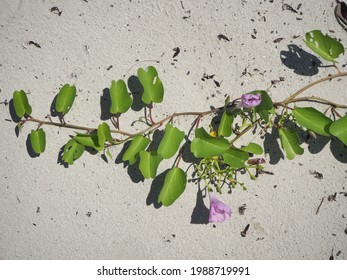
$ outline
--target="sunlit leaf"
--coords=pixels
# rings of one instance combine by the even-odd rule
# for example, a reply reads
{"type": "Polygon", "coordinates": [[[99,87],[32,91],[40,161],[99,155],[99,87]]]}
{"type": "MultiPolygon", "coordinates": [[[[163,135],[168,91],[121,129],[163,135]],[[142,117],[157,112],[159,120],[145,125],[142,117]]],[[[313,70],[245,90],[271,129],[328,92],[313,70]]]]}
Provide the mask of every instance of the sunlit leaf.
{"type": "Polygon", "coordinates": [[[331,134],[332,135],[336,137],[342,142],[346,145],[347,145],[347,115],[345,115],[345,116],[333,122],[330,126],[329,131],[331,134]]]}
{"type": "Polygon", "coordinates": [[[112,161],[113,157],[110,151],[108,150],[107,149],[106,153],[108,157],[109,157],[112,161]]]}
{"type": "Polygon", "coordinates": [[[73,104],[76,94],[76,87],[74,86],[70,86],[69,84],[65,84],[61,89],[59,93],[57,94],[55,106],[56,106],[56,111],[60,113],[67,114],[71,108],[73,104]]]}
{"type": "Polygon", "coordinates": [[[218,129],[218,135],[226,137],[229,137],[232,133],[232,124],[234,120],[234,116],[233,116],[232,112],[228,112],[226,109],[223,113],[218,129]]]}
{"type": "Polygon", "coordinates": [[[147,138],[141,135],[136,135],[132,140],[130,145],[125,152],[122,158],[123,161],[129,161],[129,162],[130,165],[134,164],[137,160],[141,151],[145,150],[149,143],[150,143],[150,139],[147,138]]]}
{"type": "Polygon", "coordinates": [[[158,154],[160,154],[164,159],[168,159],[175,155],[175,154],[179,148],[180,144],[182,141],[185,135],[182,131],[174,127],[169,123],[168,123],[165,128],[165,132],[164,136],[159,145],[158,150],[158,154]]]}
{"type": "Polygon", "coordinates": [[[73,139],[71,139],[65,145],[63,150],[62,159],[64,162],[70,165],[71,165],[75,162],[74,161],[81,157],[85,149],[84,145],[81,144],[77,142],[73,139]]]}
{"type": "Polygon", "coordinates": [[[195,130],[195,138],[192,142],[191,145],[191,151],[194,155],[195,157],[200,158],[210,158],[214,156],[218,156],[220,155],[228,149],[229,145],[229,143],[227,139],[218,137],[214,137],[210,135],[206,131],[204,128],[199,128],[195,130]]]}
{"type": "Polygon", "coordinates": [[[142,95],[142,101],[146,104],[150,104],[151,102],[158,103],[159,103],[163,101],[164,89],[163,85],[161,81],[158,76],[157,70],[152,66],[150,66],[145,70],[141,68],[138,69],[138,77],[141,84],[144,90],[143,94],[142,95]]]}
{"type": "Polygon", "coordinates": [[[230,148],[226,150],[222,155],[224,162],[234,168],[240,168],[244,167],[246,161],[248,160],[249,156],[248,152],[232,148],[230,148]]]}
{"type": "Polygon", "coordinates": [[[98,142],[99,146],[104,146],[105,142],[106,141],[107,141],[111,143],[113,142],[113,139],[111,135],[110,128],[107,123],[104,122],[98,126],[97,132],[98,142]]]}
{"type": "Polygon", "coordinates": [[[155,178],[157,171],[157,169],[159,165],[163,158],[154,151],[149,152],[145,151],[141,151],[139,154],[140,158],[139,168],[142,174],[145,179],[154,178],[155,178]]]}
{"type": "Polygon", "coordinates": [[[307,33],[306,34],[306,39],[305,43],[306,43],[308,47],[324,59],[331,62],[335,63],[338,61],[334,60],[339,57],[340,54],[344,54],[344,47],[340,42],[326,34],[324,36],[320,30],[314,30],[307,33]]]}
{"type": "Polygon", "coordinates": [[[164,206],[168,206],[172,205],[177,198],[184,192],[186,186],[187,180],[186,176],[183,170],[177,167],[174,167],[166,174],[163,187],[162,188],[158,197],[158,203],[162,203],[164,206]]]}
{"type": "Polygon", "coordinates": [[[28,99],[26,93],[22,90],[18,91],[14,91],[13,96],[13,104],[15,111],[16,115],[20,118],[22,118],[26,113],[26,115],[30,115],[32,112],[32,108],[29,104],[28,99]]]}
{"type": "Polygon", "coordinates": [[[124,113],[128,111],[134,101],[132,99],[128,92],[125,82],[121,80],[116,81],[118,82],[112,81],[110,89],[111,105],[110,110],[111,114],[113,114],[124,113]]]}
{"type": "Polygon", "coordinates": [[[255,143],[251,142],[246,146],[242,146],[241,149],[242,150],[247,152],[250,153],[258,155],[261,155],[263,152],[263,150],[261,146],[255,143]]]}
{"type": "Polygon", "coordinates": [[[329,129],[330,124],[331,126],[332,121],[331,119],[319,111],[314,108],[310,107],[307,107],[303,108],[297,107],[292,111],[298,124],[318,134],[326,136],[330,136],[329,129]]]}
{"type": "Polygon", "coordinates": [[[44,152],[45,151],[46,141],[45,133],[43,129],[41,128],[37,130],[31,130],[30,138],[30,142],[33,150],[36,154],[40,154],[44,152]]]}
{"type": "Polygon", "coordinates": [[[73,137],[77,142],[86,146],[93,148],[98,151],[102,151],[104,147],[104,145],[100,145],[99,143],[98,136],[95,134],[77,134],[77,135],[73,137]]]}
{"type": "Polygon", "coordinates": [[[300,140],[296,132],[292,130],[285,128],[280,128],[279,130],[279,134],[281,142],[282,148],[285,152],[288,159],[292,160],[295,156],[296,155],[302,155],[304,151],[304,150],[300,145],[300,140]]]}

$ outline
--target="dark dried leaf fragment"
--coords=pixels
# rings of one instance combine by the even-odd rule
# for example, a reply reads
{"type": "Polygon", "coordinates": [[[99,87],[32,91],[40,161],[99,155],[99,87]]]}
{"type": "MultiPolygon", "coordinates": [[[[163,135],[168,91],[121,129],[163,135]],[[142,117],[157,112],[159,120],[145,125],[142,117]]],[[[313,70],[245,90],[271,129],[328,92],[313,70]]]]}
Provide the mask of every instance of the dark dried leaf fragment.
{"type": "Polygon", "coordinates": [[[231,41],[229,38],[222,34],[220,34],[216,37],[220,40],[222,40],[222,39],[227,41],[231,41]]]}
{"type": "Polygon", "coordinates": [[[247,232],[250,226],[250,224],[247,224],[247,225],[243,231],[241,232],[241,236],[244,237],[246,237],[247,232]]]}
{"type": "Polygon", "coordinates": [[[288,10],[295,13],[298,13],[297,10],[296,10],[291,6],[288,4],[283,4],[282,6],[282,10],[288,10]]]}
{"type": "Polygon", "coordinates": [[[175,58],[180,52],[180,48],[178,47],[176,47],[172,50],[176,53],[173,54],[173,58],[175,58]]]}
{"type": "Polygon", "coordinates": [[[278,38],[272,41],[275,43],[278,43],[284,39],[285,38],[282,37],[278,38]]]}
{"type": "Polygon", "coordinates": [[[59,16],[61,16],[62,12],[63,11],[60,11],[58,7],[52,7],[50,10],[51,12],[57,14],[59,16]]]}
{"type": "Polygon", "coordinates": [[[41,46],[37,43],[33,41],[29,41],[28,43],[29,45],[33,45],[37,47],[37,48],[41,48],[41,46]]]}

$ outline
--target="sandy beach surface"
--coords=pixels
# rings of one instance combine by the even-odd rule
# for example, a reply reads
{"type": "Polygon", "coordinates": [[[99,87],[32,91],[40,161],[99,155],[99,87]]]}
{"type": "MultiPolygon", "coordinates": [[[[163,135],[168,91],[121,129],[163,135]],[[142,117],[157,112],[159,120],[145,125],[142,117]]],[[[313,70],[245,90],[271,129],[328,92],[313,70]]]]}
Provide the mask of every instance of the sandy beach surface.
{"type": "MultiPolygon", "coordinates": [[[[342,144],[322,137],[304,142],[305,153],[290,162],[280,151],[278,138],[269,136],[265,142],[257,134],[248,134],[243,140],[261,143],[265,149],[266,170],[274,174],[263,174],[254,181],[244,178],[248,191],[236,187],[230,195],[226,187],[220,198],[234,210],[231,219],[222,223],[207,223],[209,200],[194,182],[189,182],[183,195],[170,207],[160,206],[155,200],[156,190],[163,180],[163,172],[174,163],[169,160],[159,167],[159,179],[144,181],[136,167],[129,167],[121,162],[122,146],[109,149],[114,158],[106,163],[100,154],[93,155],[87,152],[73,165],[66,168],[58,163],[59,152],[74,130],[45,126],[47,142],[46,152],[32,159],[27,148],[27,136],[36,125],[27,123],[17,137],[8,106],[2,103],[0,107],[1,136],[0,141],[0,259],[314,259],[347,259],[347,148],[342,144]],[[248,224],[249,228],[245,237],[240,235],[248,224]],[[240,215],[238,208],[243,204],[246,210],[240,215]]],[[[335,0],[285,1],[272,0],[208,1],[158,1],[78,0],[74,1],[28,0],[0,0],[0,102],[10,101],[14,90],[24,89],[28,94],[34,116],[43,120],[49,113],[52,102],[62,85],[67,83],[77,85],[77,97],[65,121],[73,124],[95,127],[108,116],[104,109],[111,80],[124,79],[133,93],[139,95],[135,76],[139,67],[156,66],[165,88],[164,102],[154,107],[153,118],[157,120],[174,112],[203,111],[223,105],[226,95],[237,99],[241,94],[258,89],[267,89],[273,100],[280,101],[311,82],[336,72],[330,64],[314,56],[303,40],[306,32],[319,29],[347,45],[347,34],[334,17],[335,0]],[[178,47],[181,51],[173,58],[178,47]]],[[[342,78],[330,81],[310,89],[306,94],[318,96],[347,105],[347,80],[342,78]]],[[[122,117],[122,129],[133,132],[140,131],[144,126],[138,123],[130,125],[144,113],[140,105],[122,117]]],[[[175,120],[175,125],[183,130],[188,130],[194,118],[182,117],[175,120]]],[[[339,67],[343,70],[347,55],[341,55],[339,67]]],[[[202,125],[208,127],[209,122],[208,118],[202,120],[202,125]]],[[[191,180],[193,171],[191,167],[186,174],[191,180]]],[[[183,161],[182,166],[187,168],[189,163],[183,161]]],[[[326,106],[316,105],[324,111],[326,106]]]]}

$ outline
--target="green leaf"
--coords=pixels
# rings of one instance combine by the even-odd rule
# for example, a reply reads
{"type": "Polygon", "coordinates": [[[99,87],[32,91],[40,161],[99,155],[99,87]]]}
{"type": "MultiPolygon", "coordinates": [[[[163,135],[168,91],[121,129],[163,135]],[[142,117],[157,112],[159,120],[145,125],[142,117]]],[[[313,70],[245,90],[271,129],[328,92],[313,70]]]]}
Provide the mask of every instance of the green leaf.
{"type": "Polygon", "coordinates": [[[32,108],[29,104],[28,99],[26,93],[22,90],[18,91],[14,91],[13,96],[13,104],[15,111],[16,115],[20,118],[22,118],[26,113],[26,115],[30,115],[32,112],[32,108]]]}
{"type": "Polygon", "coordinates": [[[232,113],[225,110],[223,113],[218,129],[218,135],[221,136],[227,137],[231,136],[232,132],[232,127],[231,127],[234,120],[234,117],[232,113]]]}
{"type": "Polygon", "coordinates": [[[107,141],[113,144],[113,139],[111,135],[110,128],[107,123],[103,122],[103,123],[99,125],[97,130],[98,144],[100,146],[104,146],[106,140],[107,141]]]}
{"type": "Polygon", "coordinates": [[[113,157],[110,151],[108,150],[107,149],[106,153],[108,157],[109,157],[112,161],[113,157]]]}
{"type": "Polygon", "coordinates": [[[84,145],[81,144],[77,142],[73,139],[71,139],[65,145],[63,150],[62,159],[64,162],[70,165],[72,165],[74,161],[81,157],[85,149],[84,145]]]}
{"type": "Polygon", "coordinates": [[[224,162],[234,168],[241,168],[245,166],[245,161],[248,160],[249,156],[248,152],[232,148],[230,148],[226,150],[222,155],[224,162]]]}
{"type": "Polygon", "coordinates": [[[330,134],[336,137],[342,142],[346,145],[347,145],[347,115],[345,115],[345,116],[333,122],[330,126],[329,130],[330,134]]]}
{"type": "Polygon", "coordinates": [[[67,114],[71,108],[73,104],[76,94],[76,87],[74,86],[70,86],[69,84],[65,84],[57,95],[56,100],[56,111],[60,113],[67,114]]]}
{"type": "Polygon", "coordinates": [[[184,192],[186,186],[187,180],[186,176],[183,170],[177,167],[174,167],[167,173],[165,177],[164,184],[159,194],[158,199],[158,203],[162,203],[164,206],[168,206],[172,205],[177,198],[184,192]]]}
{"type": "Polygon", "coordinates": [[[306,34],[306,40],[305,42],[309,48],[324,59],[331,62],[336,63],[335,59],[338,58],[338,57],[341,53],[344,54],[344,48],[342,44],[335,39],[326,34],[324,36],[320,30],[314,30],[307,33],[306,34]]]}
{"type": "Polygon", "coordinates": [[[252,94],[261,94],[261,103],[257,106],[255,108],[256,112],[259,113],[263,111],[267,111],[272,109],[273,105],[273,102],[271,98],[266,91],[262,90],[256,90],[249,93],[252,94]]]}
{"type": "Polygon", "coordinates": [[[145,151],[141,151],[139,154],[140,158],[139,168],[142,174],[145,179],[154,178],[155,178],[157,171],[157,169],[159,165],[163,158],[154,151],[149,152],[145,151]]]}
{"type": "Polygon", "coordinates": [[[296,132],[292,130],[285,128],[280,128],[279,130],[279,134],[281,142],[282,148],[286,153],[287,158],[291,160],[295,157],[296,153],[298,155],[302,155],[304,151],[304,149],[299,145],[300,141],[300,140],[296,132]]]}
{"type": "Polygon", "coordinates": [[[112,81],[110,89],[111,105],[110,111],[112,115],[113,114],[124,113],[128,111],[131,106],[133,102],[133,101],[127,90],[126,83],[122,80],[118,80],[117,82],[113,81],[112,81]]]}
{"type": "Polygon", "coordinates": [[[172,157],[177,151],[179,148],[180,144],[184,138],[185,135],[184,132],[172,126],[171,124],[167,123],[166,127],[165,128],[165,132],[164,136],[159,145],[158,150],[158,154],[160,154],[164,159],[168,159],[172,157]]]}
{"type": "Polygon", "coordinates": [[[302,108],[298,107],[293,110],[293,114],[298,124],[318,134],[326,136],[330,136],[329,129],[329,127],[333,121],[328,117],[319,111],[314,108],[310,107],[308,107],[302,108]]]}
{"type": "Polygon", "coordinates": [[[158,103],[162,102],[164,93],[164,90],[163,85],[160,79],[159,79],[157,71],[153,66],[150,66],[145,70],[141,68],[138,69],[138,78],[144,89],[144,91],[142,95],[142,100],[146,105],[150,104],[151,102],[158,103]]]}
{"type": "Polygon", "coordinates": [[[100,145],[99,142],[98,136],[95,134],[78,134],[72,138],[76,140],[76,141],[85,146],[91,147],[98,151],[102,151],[104,147],[104,145],[100,145]]]}
{"type": "Polygon", "coordinates": [[[242,146],[241,149],[242,150],[246,152],[251,153],[256,155],[260,155],[263,154],[263,150],[261,146],[255,143],[251,142],[246,146],[242,146]]]}
{"type": "Polygon", "coordinates": [[[45,133],[43,129],[41,128],[37,130],[31,130],[30,138],[30,142],[33,150],[36,154],[40,154],[44,152],[45,151],[46,141],[45,133]]]}
{"type": "Polygon", "coordinates": [[[123,161],[129,161],[130,166],[131,165],[134,164],[137,160],[141,151],[145,150],[149,143],[150,143],[150,139],[146,138],[145,137],[141,135],[136,135],[132,140],[130,145],[126,151],[125,152],[122,158],[123,161]]]}
{"type": "Polygon", "coordinates": [[[195,139],[192,141],[191,146],[191,151],[197,159],[198,158],[210,158],[214,156],[218,156],[225,152],[229,147],[230,146],[229,142],[225,138],[215,137],[214,137],[208,134],[204,128],[199,128],[195,130],[195,139]]]}

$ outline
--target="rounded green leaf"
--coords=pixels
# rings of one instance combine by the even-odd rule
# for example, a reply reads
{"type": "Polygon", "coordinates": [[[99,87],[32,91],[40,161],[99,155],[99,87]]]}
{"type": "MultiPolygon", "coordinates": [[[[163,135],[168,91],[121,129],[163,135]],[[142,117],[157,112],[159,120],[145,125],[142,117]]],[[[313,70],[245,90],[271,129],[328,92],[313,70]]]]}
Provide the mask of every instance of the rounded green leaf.
{"type": "Polygon", "coordinates": [[[304,150],[299,144],[300,142],[299,138],[296,132],[292,130],[285,128],[280,128],[279,130],[279,134],[281,142],[282,148],[286,153],[287,158],[291,160],[294,158],[296,154],[301,155],[303,154],[304,150]]]}
{"type": "Polygon", "coordinates": [[[146,138],[145,137],[141,135],[136,135],[132,140],[130,145],[125,152],[122,158],[123,161],[129,161],[130,166],[131,165],[134,164],[137,160],[141,151],[145,150],[149,143],[150,143],[150,139],[146,138]]]}
{"type": "Polygon", "coordinates": [[[224,162],[234,168],[241,168],[245,166],[245,161],[247,161],[249,157],[249,156],[248,152],[232,148],[230,148],[226,150],[222,155],[224,162]]]}
{"type": "Polygon", "coordinates": [[[329,127],[333,121],[328,117],[319,111],[314,108],[310,107],[301,108],[299,107],[293,110],[293,114],[298,124],[318,134],[326,136],[330,136],[329,129],[329,127]]]}
{"type": "Polygon", "coordinates": [[[40,154],[44,152],[45,151],[46,141],[45,133],[43,129],[41,128],[37,130],[32,130],[30,136],[30,142],[33,150],[36,154],[40,154]]]}
{"type": "Polygon", "coordinates": [[[150,66],[145,70],[141,68],[138,69],[138,77],[140,82],[143,87],[144,91],[142,95],[142,101],[147,105],[151,103],[151,102],[158,103],[162,102],[163,100],[164,90],[163,85],[161,81],[158,76],[157,70],[152,66],[150,66]]]}
{"type": "Polygon", "coordinates": [[[221,136],[227,137],[231,136],[232,132],[232,124],[234,120],[234,117],[232,113],[225,110],[223,113],[218,129],[218,135],[221,136]]]}
{"type": "Polygon", "coordinates": [[[106,141],[107,141],[111,143],[113,142],[113,139],[111,135],[110,128],[107,123],[104,122],[98,126],[97,132],[98,142],[99,146],[104,146],[105,142],[106,141]]]}
{"type": "Polygon", "coordinates": [[[179,148],[180,144],[184,138],[185,135],[184,132],[172,126],[171,124],[167,123],[166,127],[165,128],[165,132],[164,136],[159,145],[158,150],[158,154],[160,154],[164,159],[168,159],[175,155],[175,154],[179,148]]]}
{"type": "Polygon", "coordinates": [[[195,139],[192,141],[191,146],[191,152],[193,153],[196,158],[210,158],[214,156],[218,156],[225,152],[229,147],[230,146],[229,142],[225,138],[215,137],[212,136],[208,134],[204,128],[199,128],[195,130],[195,139]]]}
{"type": "Polygon", "coordinates": [[[256,90],[249,93],[254,94],[261,94],[261,102],[257,107],[256,105],[255,110],[258,114],[259,113],[263,111],[267,111],[272,109],[273,107],[273,102],[271,98],[266,91],[262,90],[256,90]]]}
{"type": "Polygon", "coordinates": [[[85,149],[84,145],[81,144],[77,142],[73,139],[71,139],[65,145],[63,150],[62,159],[64,162],[70,165],[72,165],[74,161],[81,157],[85,149]]]}
{"type": "Polygon", "coordinates": [[[335,59],[341,54],[344,54],[344,48],[342,44],[335,39],[326,34],[324,36],[320,30],[314,30],[307,33],[306,34],[306,39],[305,43],[306,43],[308,47],[324,59],[331,62],[336,63],[335,59]]]}
{"type": "Polygon", "coordinates": [[[56,111],[60,113],[67,114],[71,108],[73,104],[76,94],[76,87],[74,86],[70,86],[69,84],[65,84],[57,95],[56,100],[56,111]]]}
{"type": "Polygon", "coordinates": [[[255,143],[251,142],[246,146],[242,146],[241,149],[242,150],[247,152],[250,153],[258,155],[261,155],[263,152],[263,150],[261,146],[255,143]]]}
{"type": "Polygon", "coordinates": [[[26,93],[22,90],[18,91],[14,91],[13,96],[13,104],[15,111],[16,115],[20,118],[22,118],[26,113],[26,115],[30,115],[32,112],[32,108],[29,104],[28,99],[26,93]]]}
{"type": "Polygon", "coordinates": [[[158,199],[158,203],[162,203],[164,206],[168,206],[172,205],[177,198],[183,193],[186,187],[187,179],[185,174],[183,170],[177,167],[174,167],[167,173],[165,177],[164,184],[159,194],[158,199]]]}
{"type": "Polygon", "coordinates": [[[86,146],[93,148],[98,151],[102,151],[104,147],[104,145],[100,145],[99,143],[98,136],[94,134],[78,134],[72,138],[77,141],[77,142],[86,146]]]}
{"type": "Polygon", "coordinates": [[[110,110],[111,114],[113,114],[124,113],[128,111],[131,106],[133,102],[133,101],[127,90],[126,83],[122,80],[118,80],[117,82],[113,81],[112,81],[110,89],[111,105],[110,110]]]}
{"type": "Polygon", "coordinates": [[[141,151],[139,154],[140,158],[139,168],[142,174],[145,179],[154,178],[155,178],[157,171],[157,169],[159,165],[163,158],[154,151],[149,152],[145,151],[141,151]]]}
{"type": "Polygon", "coordinates": [[[346,145],[347,145],[347,115],[345,115],[345,116],[335,121],[330,125],[329,130],[330,134],[336,137],[342,142],[346,145]]]}

